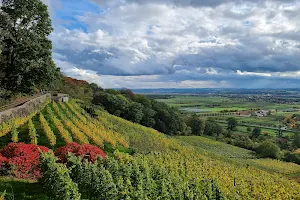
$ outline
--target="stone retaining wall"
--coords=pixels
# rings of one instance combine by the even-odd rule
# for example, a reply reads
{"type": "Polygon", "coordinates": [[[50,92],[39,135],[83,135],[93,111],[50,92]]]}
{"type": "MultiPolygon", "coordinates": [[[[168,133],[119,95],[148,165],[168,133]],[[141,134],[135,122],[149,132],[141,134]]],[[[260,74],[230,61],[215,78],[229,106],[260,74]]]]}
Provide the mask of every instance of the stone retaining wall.
{"type": "Polygon", "coordinates": [[[31,113],[39,109],[46,101],[51,99],[51,94],[46,94],[41,96],[40,96],[29,101],[17,107],[13,108],[0,112],[0,124],[3,123],[3,122],[13,118],[24,117],[28,116],[31,113]]]}

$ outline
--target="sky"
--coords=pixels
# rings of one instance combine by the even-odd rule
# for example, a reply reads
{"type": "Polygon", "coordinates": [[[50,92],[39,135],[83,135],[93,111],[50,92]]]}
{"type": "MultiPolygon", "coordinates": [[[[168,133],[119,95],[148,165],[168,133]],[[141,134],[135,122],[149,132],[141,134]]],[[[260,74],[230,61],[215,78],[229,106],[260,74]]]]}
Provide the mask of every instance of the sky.
{"type": "Polygon", "coordinates": [[[49,8],[54,30],[50,37],[53,43],[53,58],[56,64],[65,75],[95,83],[104,88],[235,88],[298,88],[300,84],[300,0],[233,0],[105,0],[42,0],[49,8]]]}

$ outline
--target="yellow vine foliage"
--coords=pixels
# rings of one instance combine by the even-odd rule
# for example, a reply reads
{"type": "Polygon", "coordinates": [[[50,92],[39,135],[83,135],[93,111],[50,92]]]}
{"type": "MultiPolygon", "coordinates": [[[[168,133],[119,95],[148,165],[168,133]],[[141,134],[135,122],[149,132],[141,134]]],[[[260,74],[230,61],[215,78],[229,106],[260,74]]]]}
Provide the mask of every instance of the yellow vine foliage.
{"type": "Polygon", "coordinates": [[[101,138],[99,137],[97,136],[99,135],[93,134],[96,132],[92,132],[88,126],[82,123],[77,119],[74,117],[71,118],[71,119],[74,124],[79,128],[80,128],[82,132],[83,132],[97,145],[101,147],[103,147],[103,142],[101,138]]]}
{"type": "MultiPolygon", "coordinates": [[[[78,120],[85,119],[82,121],[86,122],[86,119],[82,116],[78,119],[74,116],[73,115],[64,104],[61,103],[60,105],[65,113],[66,113],[67,118],[72,121],[73,124],[75,125],[84,133],[97,145],[101,147],[103,147],[103,143],[102,139],[95,134],[90,130],[88,126],[84,125],[87,123],[81,123],[83,122],[78,120]]],[[[76,115],[77,116],[80,114],[76,115]]]]}
{"type": "Polygon", "coordinates": [[[62,103],[60,105],[68,117],[70,119],[71,119],[73,123],[85,133],[88,137],[92,139],[94,143],[98,145],[102,146],[104,141],[112,145],[113,149],[117,147],[117,143],[125,147],[126,148],[130,147],[129,146],[128,142],[126,141],[124,137],[114,132],[109,130],[105,130],[102,126],[101,123],[99,123],[97,119],[95,120],[87,116],[83,115],[84,111],[82,109],[79,111],[80,107],[76,104],[72,103],[65,104],[68,106],[64,106],[66,105],[62,103]],[[74,113],[76,117],[73,116],[68,109],[68,108],[74,113]],[[100,139],[102,144],[100,145],[100,139]]]}
{"type": "MultiPolygon", "coordinates": [[[[187,173],[191,178],[198,177],[205,179],[213,179],[217,181],[222,191],[228,199],[247,199],[254,200],[263,199],[272,200],[274,199],[279,200],[300,199],[300,185],[296,182],[285,177],[281,174],[268,172],[258,168],[239,164],[232,161],[219,160],[199,152],[193,147],[188,145],[183,147],[179,142],[160,133],[155,130],[135,124],[118,117],[114,116],[102,111],[98,111],[99,119],[105,129],[113,130],[125,136],[129,141],[131,147],[136,149],[140,153],[147,153],[149,162],[155,162],[162,166],[176,170],[183,169],[177,166],[184,165],[186,170],[179,173],[187,173]],[[148,155],[149,152],[157,152],[157,153],[148,155]]],[[[286,164],[291,164],[272,160],[269,165],[275,164],[277,167],[286,164]]],[[[291,169],[293,164],[289,167],[291,169]]]]}
{"type": "Polygon", "coordinates": [[[51,118],[51,119],[53,122],[55,126],[58,130],[60,134],[66,143],[70,143],[73,142],[72,137],[71,137],[69,132],[64,127],[64,126],[58,118],[57,120],[57,118],[54,114],[53,110],[48,106],[47,108],[47,112],[51,118]]]}
{"type": "Polygon", "coordinates": [[[18,135],[19,133],[17,129],[17,125],[15,124],[13,124],[12,130],[11,134],[12,136],[11,140],[16,143],[17,143],[19,139],[18,140],[18,135]]]}
{"type": "Polygon", "coordinates": [[[266,169],[269,171],[275,172],[283,174],[291,174],[300,172],[300,165],[290,162],[283,162],[278,160],[270,159],[250,159],[246,161],[249,163],[254,163],[257,168],[266,169]]]}
{"type": "Polygon", "coordinates": [[[29,119],[28,122],[29,134],[31,142],[31,144],[33,144],[37,145],[38,141],[37,140],[36,130],[34,125],[31,119],[29,119]]]}
{"type": "Polygon", "coordinates": [[[8,133],[11,132],[14,125],[14,123],[17,128],[24,125],[24,124],[28,122],[28,120],[33,118],[39,111],[40,110],[42,110],[45,106],[49,104],[50,101],[46,101],[40,108],[40,109],[34,112],[33,112],[29,115],[25,117],[22,117],[9,120],[0,124],[0,137],[4,136],[8,133]]]}
{"type": "Polygon", "coordinates": [[[53,107],[57,115],[60,117],[64,124],[65,125],[70,129],[72,134],[79,142],[79,143],[84,144],[89,144],[88,137],[87,139],[86,135],[77,128],[62,112],[58,106],[54,101],[53,103],[53,107]]]}
{"type": "Polygon", "coordinates": [[[87,123],[87,119],[83,116],[75,109],[71,103],[67,102],[66,103],[66,104],[70,110],[74,113],[75,113],[76,117],[80,120],[85,124],[87,123]]]}
{"type": "Polygon", "coordinates": [[[51,146],[54,146],[56,143],[56,137],[53,132],[51,128],[49,127],[48,123],[44,117],[42,113],[40,113],[40,119],[41,125],[48,139],[51,146]]]}

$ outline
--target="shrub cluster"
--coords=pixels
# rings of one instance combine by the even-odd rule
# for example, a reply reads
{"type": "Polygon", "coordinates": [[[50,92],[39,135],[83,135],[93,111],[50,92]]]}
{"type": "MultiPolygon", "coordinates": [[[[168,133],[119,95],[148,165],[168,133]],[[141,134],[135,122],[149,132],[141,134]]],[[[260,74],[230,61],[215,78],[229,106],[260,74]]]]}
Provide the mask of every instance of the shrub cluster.
{"type": "Polygon", "coordinates": [[[88,161],[95,162],[97,157],[99,156],[103,158],[105,157],[105,153],[99,148],[95,146],[89,144],[85,144],[81,145],[77,143],[73,142],[71,143],[70,143],[65,146],[58,148],[55,152],[55,156],[57,156],[59,158],[60,162],[66,162],[66,160],[68,153],[72,153],[77,156],[87,159],[88,161]]]}
{"type": "Polygon", "coordinates": [[[9,173],[13,176],[17,178],[28,179],[36,179],[40,177],[39,160],[40,156],[40,152],[47,152],[49,149],[43,146],[38,146],[33,144],[15,143],[9,143],[8,145],[0,150],[0,158],[1,172],[4,173],[9,173]]]}

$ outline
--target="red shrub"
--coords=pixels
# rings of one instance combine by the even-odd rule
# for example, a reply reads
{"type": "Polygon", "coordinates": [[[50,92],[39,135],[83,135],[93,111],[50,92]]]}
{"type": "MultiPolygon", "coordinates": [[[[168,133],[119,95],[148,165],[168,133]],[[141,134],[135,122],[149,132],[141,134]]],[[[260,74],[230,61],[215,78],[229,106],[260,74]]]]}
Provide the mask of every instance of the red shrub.
{"type": "Polygon", "coordinates": [[[99,148],[95,146],[88,144],[81,145],[77,143],[73,142],[72,142],[63,147],[58,148],[55,152],[55,155],[59,158],[61,162],[66,162],[66,157],[69,152],[74,154],[76,156],[80,156],[85,158],[89,160],[90,161],[95,162],[97,156],[101,156],[103,158],[105,157],[105,153],[99,148]]]}
{"type": "Polygon", "coordinates": [[[47,152],[49,149],[43,146],[39,146],[31,144],[17,143],[9,143],[8,145],[0,150],[0,163],[5,164],[7,168],[11,170],[11,174],[16,177],[25,179],[29,178],[31,179],[35,179],[40,177],[39,163],[40,151],[45,152],[47,152]]]}
{"type": "Polygon", "coordinates": [[[0,156],[0,165],[2,165],[6,163],[7,162],[7,158],[2,156],[1,154],[0,156]]]}

